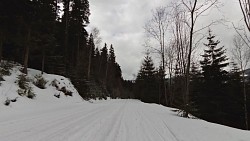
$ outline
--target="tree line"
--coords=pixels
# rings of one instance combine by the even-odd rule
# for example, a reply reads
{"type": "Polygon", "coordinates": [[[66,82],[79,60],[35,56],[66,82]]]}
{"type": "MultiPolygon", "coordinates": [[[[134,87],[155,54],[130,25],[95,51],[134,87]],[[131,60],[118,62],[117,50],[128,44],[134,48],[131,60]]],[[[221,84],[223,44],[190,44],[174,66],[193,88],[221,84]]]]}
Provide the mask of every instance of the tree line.
{"type": "Polygon", "coordinates": [[[88,0],[2,0],[0,4],[0,59],[11,60],[21,63],[23,66],[22,72],[28,74],[27,67],[38,69],[45,72],[63,75],[71,79],[72,83],[76,86],[81,96],[86,99],[99,97],[104,99],[108,96],[115,97],[122,97],[122,83],[123,79],[121,73],[120,65],[116,62],[114,46],[105,44],[102,48],[100,44],[99,29],[94,29],[92,33],[88,33],[86,28],[90,22],[89,20],[90,12],[88,0]],[[98,94],[93,94],[93,91],[98,91],[98,94]]]}
{"type": "Polygon", "coordinates": [[[189,111],[193,115],[199,118],[209,121],[239,128],[246,129],[245,112],[245,108],[247,114],[249,113],[248,109],[250,108],[249,101],[250,103],[250,98],[245,99],[244,95],[249,95],[250,93],[249,89],[250,83],[248,76],[242,77],[243,72],[237,64],[237,62],[230,61],[226,54],[226,50],[224,46],[220,46],[220,41],[216,40],[216,37],[210,29],[207,35],[207,41],[201,48],[205,51],[201,55],[202,59],[198,62],[191,62],[190,79],[190,100],[189,105],[184,105],[185,101],[185,76],[181,73],[179,68],[174,68],[172,78],[163,75],[166,75],[161,66],[160,67],[156,67],[152,58],[149,52],[147,52],[144,58],[133,87],[134,97],[144,102],[151,103],[156,103],[189,111]],[[165,100],[164,85],[163,81],[165,81],[168,101],[165,100]],[[230,68],[229,70],[225,68],[230,68]]]}
{"type": "Polygon", "coordinates": [[[249,89],[248,91],[249,82],[246,75],[250,55],[249,54],[249,13],[248,4],[243,1],[239,1],[245,21],[245,27],[237,27],[232,24],[236,33],[233,40],[232,58],[227,57],[225,47],[218,47],[220,41],[216,40],[215,36],[210,29],[206,35],[200,34],[202,30],[207,29],[222,22],[222,20],[217,20],[208,22],[202,26],[198,26],[198,22],[204,17],[208,16],[210,11],[220,8],[221,4],[218,0],[182,0],[180,1],[171,1],[169,5],[156,8],[152,12],[152,18],[145,24],[145,28],[147,39],[145,44],[151,55],[147,53],[137,76],[134,87],[134,93],[135,97],[145,102],[152,102],[181,109],[182,116],[189,117],[189,113],[206,120],[244,129],[248,129],[249,117],[248,119],[249,109],[249,89]],[[156,67],[152,58],[152,54],[157,55],[160,60],[160,65],[156,67]],[[204,50],[204,54],[198,54],[203,60],[197,60],[197,55],[193,52],[198,49],[204,50]],[[207,43],[201,43],[206,37],[207,43]]]}

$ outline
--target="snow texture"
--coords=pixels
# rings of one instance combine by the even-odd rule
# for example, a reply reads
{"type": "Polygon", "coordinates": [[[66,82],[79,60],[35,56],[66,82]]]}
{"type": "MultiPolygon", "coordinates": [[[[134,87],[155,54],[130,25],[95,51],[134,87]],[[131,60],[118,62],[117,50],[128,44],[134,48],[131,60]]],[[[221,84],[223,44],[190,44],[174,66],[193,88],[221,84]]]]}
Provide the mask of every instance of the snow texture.
{"type": "Polygon", "coordinates": [[[32,141],[249,141],[250,137],[250,132],[227,127],[222,125],[214,124],[202,120],[192,119],[187,119],[176,116],[176,113],[172,112],[171,109],[155,104],[147,104],[134,100],[109,100],[105,101],[95,101],[92,103],[87,102],[75,103],[69,103],[65,104],[61,103],[53,104],[30,103],[24,106],[8,107],[9,109],[1,110],[0,123],[0,141],[15,141],[19,140],[32,141]]]}
{"type": "MultiPolygon", "coordinates": [[[[6,97],[11,98],[19,97],[16,102],[12,103],[8,106],[0,103],[0,141],[83,141],[250,141],[250,132],[207,122],[202,120],[184,118],[177,116],[175,112],[170,108],[155,104],[149,104],[143,103],[137,100],[105,100],[107,101],[98,100],[90,102],[82,100],[77,92],[69,80],[61,76],[45,74],[43,75],[48,82],[47,89],[41,89],[34,87],[34,91],[37,97],[33,100],[24,97],[20,97],[15,91],[18,89],[17,84],[14,83],[19,72],[18,69],[13,69],[12,75],[4,78],[5,80],[0,88],[2,92],[0,96],[1,102],[5,101],[6,97]],[[64,86],[74,92],[72,97],[63,95],[59,98],[54,97],[54,93],[59,93],[59,91],[49,84],[55,79],[60,82],[60,87],[64,86]]],[[[29,78],[41,72],[35,70],[29,69],[29,78]]]]}

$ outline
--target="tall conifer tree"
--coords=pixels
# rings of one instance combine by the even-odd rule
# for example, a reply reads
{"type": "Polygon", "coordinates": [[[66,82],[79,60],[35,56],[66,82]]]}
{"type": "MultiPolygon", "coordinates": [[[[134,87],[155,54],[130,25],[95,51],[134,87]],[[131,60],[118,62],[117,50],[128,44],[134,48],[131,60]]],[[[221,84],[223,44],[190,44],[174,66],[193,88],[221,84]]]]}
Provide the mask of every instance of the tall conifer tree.
{"type": "Polygon", "coordinates": [[[135,92],[136,98],[140,99],[145,102],[156,103],[158,103],[159,99],[158,87],[157,82],[157,75],[152,58],[149,55],[149,53],[147,53],[143,61],[141,68],[138,73],[136,80],[135,88],[135,92]]]}
{"type": "Polygon", "coordinates": [[[227,71],[223,69],[229,65],[227,56],[225,55],[226,51],[222,45],[222,47],[218,47],[218,46],[220,42],[221,41],[215,40],[215,36],[213,35],[211,30],[209,28],[208,38],[207,36],[208,43],[204,44],[206,48],[203,55],[202,54],[203,59],[200,63],[202,68],[203,84],[203,91],[199,96],[198,100],[197,100],[199,107],[198,106],[199,111],[205,120],[206,119],[213,121],[218,121],[222,122],[225,117],[225,104],[226,100],[222,101],[227,97],[225,86],[227,79],[227,71]]]}

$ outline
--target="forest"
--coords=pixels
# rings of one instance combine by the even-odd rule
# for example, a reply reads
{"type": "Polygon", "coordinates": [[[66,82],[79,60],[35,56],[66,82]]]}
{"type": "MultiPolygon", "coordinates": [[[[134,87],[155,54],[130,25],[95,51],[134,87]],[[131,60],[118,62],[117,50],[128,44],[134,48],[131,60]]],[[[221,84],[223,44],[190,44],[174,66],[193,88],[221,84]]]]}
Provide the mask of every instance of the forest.
{"type": "Polygon", "coordinates": [[[0,35],[0,59],[9,60],[23,64],[23,72],[27,74],[27,67],[38,69],[44,72],[67,76],[75,85],[83,98],[87,99],[96,97],[105,98],[108,96],[113,97],[122,97],[122,79],[120,66],[116,61],[115,57],[114,46],[105,44],[103,47],[98,48],[97,46],[99,38],[99,29],[93,29],[92,33],[88,33],[86,28],[89,23],[89,19],[90,13],[88,0],[65,0],[61,1],[57,0],[6,0],[0,2],[1,7],[0,26],[1,30],[0,35]]]}
{"type": "Polygon", "coordinates": [[[250,3],[243,0],[239,0],[239,4],[242,11],[244,26],[233,25],[235,31],[235,35],[233,39],[233,46],[232,56],[228,56],[228,51],[214,33],[212,27],[222,21],[212,21],[201,27],[197,27],[197,22],[213,8],[219,8],[219,0],[206,0],[202,1],[194,0],[182,0],[178,2],[173,2],[167,7],[162,6],[152,10],[152,19],[147,22],[144,27],[147,38],[151,43],[146,42],[146,52],[140,68],[135,80],[124,80],[120,65],[116,62],[115,46],[106,43],[101,44],[100,32],[97,27],[88,32],[86,27],[90,24],[89,17],[91,14],[89,0],[1,0],[0,5],[0,61],[6,60],[20,63],[23,67],[22,72],[27,75],[27,69],[30,68],[41,70],[41,74],[48,73],[62,75],[70,79],[78,91],[82,98],[87,100],[92,99],[106,99],[107,97],[116,98],[126,98],[138,99],[147,103],[155,103],[174,108],[178,108],[177,112],[182,116],[187,118],[191,118],[190,114],[196,117],[213,122],[234,127],[248,130],[250,121],[248,116],[250,112],[250,72],[249,68],[250,54],[250,42],[249,38],[250,30],[250,3]],[[203,50],[203,54],[194,54],[195,49],[203,50]],[[155,54],[160,60],[160,64],[155,63],[154,58],[155,54]],[[203,35],[197,34],[203,30],[207,32],[203,35]]]}

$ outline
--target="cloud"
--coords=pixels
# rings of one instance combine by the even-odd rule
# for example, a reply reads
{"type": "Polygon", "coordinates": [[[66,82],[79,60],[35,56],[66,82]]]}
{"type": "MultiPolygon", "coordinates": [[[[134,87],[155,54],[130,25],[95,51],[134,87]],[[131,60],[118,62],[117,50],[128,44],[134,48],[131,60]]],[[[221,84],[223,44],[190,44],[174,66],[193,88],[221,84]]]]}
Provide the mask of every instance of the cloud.
{"type": "MultiPolygon", "coordinates": [[[[103,45],[105,41],[108,45],[113,44],[115,50],[116,56],[117,61],[120,65],[125,79],[134,79],[134,75],[136,75],[140,67],[144,55],[143,53],[145,49],[143,45],[145,38],[144,31],[143,27],[152,14],[151,12],[155,7],[160,6],[167,6],[168,1],[164,0],[90,0],[90,12],[91,10],[90,23],[89,28],[96,27],[100,29],[101,36],[103,40],[103,45]]],[[[240,10],[237,1],[222,0],[221,2],[225,5],[220,11],[213,12],[213,10],[209,16],[203,18],[199,25],[200,26],[207,23],[213,19],[224,17],[228,18],[228,21],[238,21],[241,16],[240,10]]],[[[222,43],[226,46],[230,46],[230,41],[234,33],[232,29],[228,33],[228,27],[221,25],[212,27],[214,32],[219,38],[223,40],[222,43]]],[[[203,30],[205,34],[208,30],[203,30]]]]}
{"type": "Polygon", "coordinates": [[[133,0],[91,0],[90,3],[91,16],[90,17],[90,27],[96,27],[100,29],[101,35],[103,41],[109,44],[113,44],[115,50],[117,61],[120,65],[123,73],[123,77],[126,79],[134,79],[134,75],[138,72],[142,60],[144,56],[143,52],[144,48],[142,45],[144,41],[144,31],[143,27],[147,18],[151,16],[151,9],[165,2],[162,0],[155,1],[149,0],[139,1],[133,0]]]}

